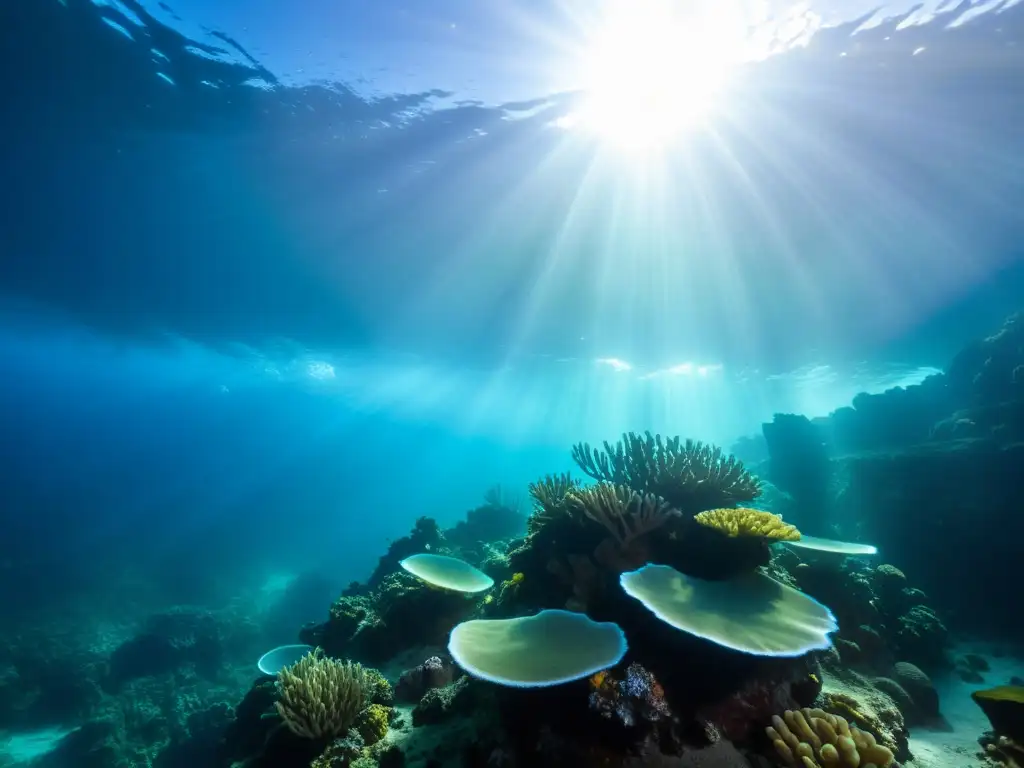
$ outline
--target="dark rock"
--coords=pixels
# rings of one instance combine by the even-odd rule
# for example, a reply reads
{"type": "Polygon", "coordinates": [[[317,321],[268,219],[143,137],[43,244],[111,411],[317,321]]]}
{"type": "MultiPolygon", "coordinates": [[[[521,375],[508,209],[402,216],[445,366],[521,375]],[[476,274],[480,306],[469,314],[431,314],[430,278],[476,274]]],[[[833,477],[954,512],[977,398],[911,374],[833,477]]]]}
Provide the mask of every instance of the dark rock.
{"type": "Polygon", "coordinates": [[[910,696],[921,715],[929,717],[937,717],[940,713],[938,693],[927,674],[923,672],[920,668],[909,662],[897,662],[894,666],[892,677],[910,696]]]}
{"type": "Polygon", "coordinates": [[[415,702],[420,700],[428,690],[444,687],[453,681],[453,668],[450,660],[434,656],[429,658],[419,665],[402,673],[395,687],[395,699],[401,702],[415,702]]]}
{"type": "Polygon", "coordinates": [[[479,685],[475,685],[465,676],[447,686],[429,690],[412,711],[413,726],[436,724],[459,716],[471,714],[478,700],[476,695],[479,685]]]}

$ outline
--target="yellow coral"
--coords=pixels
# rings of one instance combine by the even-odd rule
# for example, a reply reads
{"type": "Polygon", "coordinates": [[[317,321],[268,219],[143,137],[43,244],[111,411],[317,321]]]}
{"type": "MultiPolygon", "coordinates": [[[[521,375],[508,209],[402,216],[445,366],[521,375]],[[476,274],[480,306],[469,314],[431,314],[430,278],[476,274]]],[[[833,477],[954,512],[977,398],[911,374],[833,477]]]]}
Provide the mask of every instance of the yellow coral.
{"type": "Polygon", "coordinates": [[[801,536],[799,530],[794,526],[783,521],[781,516],[762,510],[742,507],[740,508],[722,508],[705,511],[696,515],[694,519],[701,524],[725,534],[730,537],[759,537],[775,541],[798,541],[801,536]]]}
{"type": "Polygon", "coordinates": [[[388,680],[379,670],[371,668],[364,668],[365,678],[365,696],[367,701],[372,703],[390,705],[393,701],[393,689],[391,684],[388,680]]]}
{"type": "Polygon", "coordinates": [[[886,747],[878,744],[871,733],[850,726],[843,717],[826,713],[822,710],[806,708],[801,710],[787,710],[782,717],[774,716],[766,732],[777,752],[787,765],[796,768],[889,768],[895,759],[892,751],[886,747]]]}
{"type": "Polygon", "coordinates": [[[387,733],[392,713],[392,708],[377,704],[371,704],[360,713],[355,726],[362,737],[366,746],[371,746],[384,738],[387,733]]]}
{"type": "Polygon", "coordinates": [[[278,687],[280,698],[275,704],[275,708],[291,731],[297,735],[311,739],[334,738],[347,732],[362,709],[366,699],[368,686],[367,674],[361,665],[323,657],[318,651],[305,656],[294,664],[281,670],[278,675],[278,687]]]}

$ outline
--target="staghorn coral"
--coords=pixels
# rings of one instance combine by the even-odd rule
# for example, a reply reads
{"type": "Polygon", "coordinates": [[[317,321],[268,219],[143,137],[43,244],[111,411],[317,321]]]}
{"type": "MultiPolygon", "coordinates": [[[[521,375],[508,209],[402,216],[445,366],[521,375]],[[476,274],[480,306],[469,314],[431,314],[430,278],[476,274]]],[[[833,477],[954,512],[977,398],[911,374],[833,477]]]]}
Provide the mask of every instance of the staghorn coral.
{"type": "Polygon", "coordinates": [[[822,710],[805,708],[801,710],[786,710],[782,717],[775,715],[766,732],[777,752],[789,766],[803,766],[807,768],[853,768],[874,766],[878,768],[889,768],[895,758],[891,750],[877,743],[871,733],[853,727],[841,716],[828,714],[822,710]]]}
{"type": "Polygon", "coordinates": [[[566,497],[566,503],[580,514],[604,526],[624,548],[635,538],[660,527],[670,518],[679,514],[662,499],[652,494],[642,495],[625,486],[603,482],[572,491],[566,497]]]}
{"type": "Polygon", "coordinates": [[[324,657],[317,651],[304,657],[294,664],[281,670],[277,682],[280,699],[275,703],[275,708],[291,731],[297,735],[308,739],[335,738],[347,733],[363,708],[368,693],[368,677],[362,665],[324,657]]]}
{"type": "Polygon", "coordinates": [[[603,450],[593,450],[589,444],[579,443],[572,447],[572,457],[585,473],[597,480],[626,486],[642,495],[653,494],[664,499],[672,506],[689,515],[707,509],[730,506],[756,499],[761,493],[761,482],[745,469],[740,461],[712,445],[676,437],[664,439],[647,431],[644,436],[628,432],[613,446],[605,440],[603,450]]]}
{"type": "Polygon", "coordinates": [[[783,521],[782,516],[758,509],[739,507],[741,508],[721,508],[705,511],[698,514],[694,518],[698,523],[718,531],[730,537],[758,537],[773,541],[796,541],[800,539],[800,532],[796,527],[783,521]]]}

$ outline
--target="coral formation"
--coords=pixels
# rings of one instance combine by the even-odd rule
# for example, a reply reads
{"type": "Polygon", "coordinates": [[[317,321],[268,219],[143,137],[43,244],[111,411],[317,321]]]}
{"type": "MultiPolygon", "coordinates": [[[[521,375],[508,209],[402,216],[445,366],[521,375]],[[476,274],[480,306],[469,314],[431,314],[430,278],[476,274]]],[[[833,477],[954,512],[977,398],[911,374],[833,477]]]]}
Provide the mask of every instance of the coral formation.
{"type": "Polygon", "coordinates": [[[308,654],[291,666],[282,669],[278,675],[280,700],[274,705],[287,727],[296,735],[311,739],[332,738],[345,734],[354,723],[365,702],[367,690],[366,675],[361,665],[349,662],[344,663],[316,654],[308,654]]]}
{"type": "Polygon", "coordinates": [[[624,434],[614,446],[606,441],[603,450],[595,450],[585,443],[573,445],[572,457],[585,473],[596,480],[625,486],[642,495],[652,494],[663,499],[673,508],[686,515],[713,508],[730,506],[754,500],[761,492],[761,482],[745,468],[741,462],[714,446],[691,440],[683,441],[679,436],[666,439],[648,432],[643,436],[632,432],[624,434]]]}
{"type": "Polygon", "coordinates": [[[398,564],[405,570],[429,585],[450,591],[470,594],[489,590],[494,584],[494,580],[478,569],[462,560],[450,556],[427,553],[420,553],[404,559],[398,564]]]}
{"type": "Polygon", "coordinates": [[[623,676],[619,678],[607,671],[601,671],[590,678],[591,691],[589,700],[590,706],[604,717],[618,720],[627,727],[632,727],[639,721],[654,723],[671,717],[672,713],[665,698],[664,689],[651,673],[639,664],[634,662],[628,666],[623,676]]]}
{"type": "Polygon", "coordinates": [[[787,563],[798,587],[811,596],[829,605],[837,616],[841,628],[837,641],[844,662],[881,676],[889,676],[893,663],[898,660],[933,670],[946,667],[949,644],[949,632],[933,611],[923,604],[928,598],[921,590],[910,587],[904,573],[889,563],[870,568],[862,562],[849,559],[839,563],[828,560],[802,562],[794,552],[785,554],[783,561],[787,563]]]}
{"type": "Polygon", "coordinates": [[[451,663],[438,656],[431,656],[421,664],[402,672],[394,688],[394,700],[405,702],[418,702],[428,690],[445,686],[453,681],[453,671],[451,663]]]}
{"type": "Polygon", "coordinates": [[[773,541],[798,541],[801,537],[800,531],[794,526],[784,522],[781,516],[763,510],[742,508],[719,508],[698,513],[694,518],[700,524],[731,537],[747,536],[764,538],[773,541]]]}
{"type": "Polygon", "coordinates": [[[620,578],[624,590],[668,625],[740,652],[758,655],[786,657],[799,656],[812,650],[830,647],[829,635],[838,628],[832,613],[824,606],[800,592],[759,572],[749,574],[726,581],[708,581],[686,576],[666,566],[648,565],[636,571],[623,574],[620,578]]]}
{"type": "Polygon", "coordinates": [[[541,526],[550,519],[566,513],[566,500],[568,495],[579,487],[579,482],[571,477],[568,473],[553,475],[548,475],[529,485],[528,491],[533,500],[533,511],[529,520],[529,527],[531,531],[541,526]]]}
{"type": "Polygon", "coordinates": [[[640,494],[623,485],[601,482],[588,487],[575,489],[566,494],[565,502],[572,509],[604,527],[622,547],[626,547],[636,538],[662,527],[671,517],[679,514],[662,499],[652,494],[640,494]]]}
{"type": "Polygon", "coordinates": [[[583,614],[560,610],[548,609],[531,616],[512,619],[474,620],[462,623],[452,631],[448,647],[453,660],[472,675],[499,684],[520,687],[547,687],[581,679],[618,664],[628,649],[626,639],[621,629],[613,623],[593,621],[583,614]]]}
{"type": "Polygon", "coordinates": [[[909,734],[904,713],[893,696],[883,689],[873,684],[871,680],[855,671],[837,666],[827,660],[823,664],[824,675],[822,691],[813,705],[832,714],[840,715],[863,730],[870,731],[879,743],[891,750],[899,761],[904,761],[910,757],[909,744],[909,734]]]}
{"type": "Polygon", "coordinates": [[[772,725],[765,730],[777,752],[789,766],[804,766],[808,768],[826,768],[830,766],[846,768],[870,767],[887,768],[893,763],[894,755],[887,747],[877,744],[873,735],[856,727],[852,728],[845,718],[827,713],[820,709],[806,708],[798,711],[788,710],[781,717],[777,715],[772,718],[772,725]]]}

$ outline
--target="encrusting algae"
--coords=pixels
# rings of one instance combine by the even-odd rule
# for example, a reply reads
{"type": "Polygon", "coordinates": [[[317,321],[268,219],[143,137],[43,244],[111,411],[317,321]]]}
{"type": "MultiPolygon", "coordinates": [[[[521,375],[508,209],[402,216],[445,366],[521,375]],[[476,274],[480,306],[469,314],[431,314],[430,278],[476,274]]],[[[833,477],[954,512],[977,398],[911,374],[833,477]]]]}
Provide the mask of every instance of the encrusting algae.
{"type": "Polygon", "coordinates": [[[742,507],[738,508],[722,508],[705,511],[695,515],[694,519],[700,524],[718,531],[730,537],[758,537],[773,541],[798,541],[802,535],[796,527],[783,521],[780,515],[757,509],[742,507]]]}

